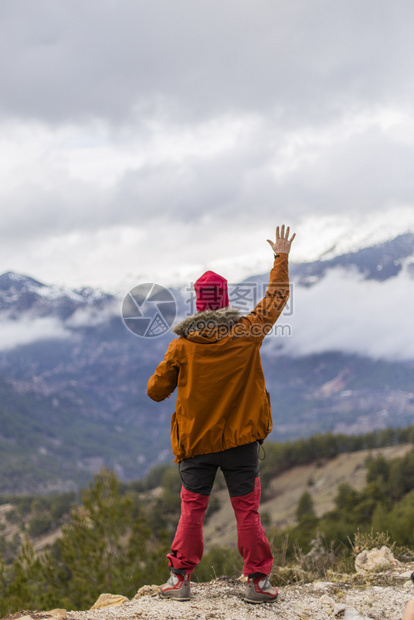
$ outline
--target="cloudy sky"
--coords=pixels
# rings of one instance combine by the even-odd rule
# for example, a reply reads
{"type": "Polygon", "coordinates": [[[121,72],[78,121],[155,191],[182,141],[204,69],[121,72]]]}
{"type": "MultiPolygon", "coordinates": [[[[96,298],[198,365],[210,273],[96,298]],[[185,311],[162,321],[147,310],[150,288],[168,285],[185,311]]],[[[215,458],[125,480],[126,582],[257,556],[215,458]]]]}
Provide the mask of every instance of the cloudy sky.
{"type": "Polygon", "coordinates": [[[338,241],[346,248],[414,228],[414,3],[410,0],[288,0],[2,0],[0,4],[0,197],[1,215],[0,272],[11,270],[26,273],[46,282],[75,286],[91,285],[119,292],[145,280],[174,285],[193,279],[209,268],[222,272],[231,282],[268,269],[272,254],[266,241],[279,223],[289,224],[298,232],[291,258],[298,261],[317,258],[338,241]]]}

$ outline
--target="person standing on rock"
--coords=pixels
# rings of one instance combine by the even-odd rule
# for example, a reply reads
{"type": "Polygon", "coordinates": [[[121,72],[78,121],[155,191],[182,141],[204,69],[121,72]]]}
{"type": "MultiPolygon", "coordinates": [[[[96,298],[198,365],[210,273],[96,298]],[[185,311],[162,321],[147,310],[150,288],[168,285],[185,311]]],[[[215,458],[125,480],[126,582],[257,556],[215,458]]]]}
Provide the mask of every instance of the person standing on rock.
{"type": "Polygon", "coordinates": [[[209,270],[194,283],[197,313],[186,318],[172,329],[179,337],[171,342],[164,358],[148,382],[147,395],[158,402],[168,398],[177,387],[176,412],[172,415],[171,430],[172,447],[182,480],[181,499],[181,516],[168,558],[171,578],[161,588],[161,597],[184,601],[190,599],[190,575],[203,556],[203,521],[218,466],[223,471],[237,523],[238,549],[244,560],[243,574],[248,577],[245,600],[252,603],[275,602],[278,590],[271,586],[268,578],[272,570],[273,556],[258,513],[261,491],[258,456],[259,446],[272,430],[272,421],[269,395],[266,390],[260,355],[261,343],[280,315],[289,297],[288,256],[295,233],[289,240],[289,227],[276,227],[276,242],[268,241],[274,253],[274,262],[265,296],[247,316],[241,316],[238,310],[230,307],[226,279],[209,270]]]}

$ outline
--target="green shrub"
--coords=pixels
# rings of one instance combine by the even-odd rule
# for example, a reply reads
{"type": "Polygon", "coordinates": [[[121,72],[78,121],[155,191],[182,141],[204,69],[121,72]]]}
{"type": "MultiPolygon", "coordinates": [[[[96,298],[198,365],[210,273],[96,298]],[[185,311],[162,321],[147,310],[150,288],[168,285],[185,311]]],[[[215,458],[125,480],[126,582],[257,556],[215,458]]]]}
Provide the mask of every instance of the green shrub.
{"type": "Polygon", "coordinates": [[[39,515],[35,516],[30,520],[29,525],[28,532],[31,537],[38,537],[43,535],[49,532],[52,528],[52,517],[48,514],[39,515]]]}

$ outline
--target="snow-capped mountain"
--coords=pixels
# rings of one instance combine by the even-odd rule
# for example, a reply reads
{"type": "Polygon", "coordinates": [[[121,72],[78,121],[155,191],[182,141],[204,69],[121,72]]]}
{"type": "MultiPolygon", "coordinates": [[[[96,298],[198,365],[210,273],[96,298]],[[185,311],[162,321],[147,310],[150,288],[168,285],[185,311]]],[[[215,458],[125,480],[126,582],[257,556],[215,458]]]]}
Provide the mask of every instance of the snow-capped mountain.
{"type": "Polygon", "coordinates": [[[309,263],[303,263],[295,266],[293,270],[294,279],[300,286],[309,286],[323,278],[329,270],[341,267],[346,270],[352,269],[360,274],[366,280],[385,281],[398,275],[403,269],[407,270],[410,277],[414,277],[414,233],[409,232],[375,245],[331,257],[324,255],[320,260],[309,263]]]}
{"type": "MultiPolygon", "coordinates": [[[[174,410],[174,399],[154,404],[146,395],[146,383],[164,354],[172,335],[169,331],[155,338],[139,338],[127,330],[121,319],[122,299],[90,289],[72,290],[46,285],[26,276],[9,272],[0,276],[0,491],[31,491],[77,487],[103,465],[112,466],[123,479],[138,478],[154,464],[171,459],[169,437],[170,415],[174,410]]],[[[414,346],[410,337],[413,311],[414,233],[407,233],[376,245],[323,260],[291,265],[292,293],[291,298],[273,333],[267,337],[262,349],[263,364],[273,406],[275,429],[271,438],[283,440],[324,431],[359,433],[391,425],[404,426],[411,423],[414,415],[414,346]]],[[[180,316],[193,311],[185,291],[171,290],[180,316]]],[[[268,279],[267,273],[241,283],[258,294],[251,296],[251,306],[268,279]]],[[[231,290],[230,302],[248,312],[245,298],[236,297],[233,303],[231,290]]]]}
{"type": "Polygon", "coordinates": [[[8,312],[11,317],[18,318],[19,313],[30,311],[32,316],[54,316],[64,320],[72,315],[76,309],[90,307],[100,308],[113,300],[114,296],[89,288],[83,288],[74,290],[67,288],[44,284],[28,276],[12,272],[8,272],[0,275],[0,310],[1,314],[8,312]]]}

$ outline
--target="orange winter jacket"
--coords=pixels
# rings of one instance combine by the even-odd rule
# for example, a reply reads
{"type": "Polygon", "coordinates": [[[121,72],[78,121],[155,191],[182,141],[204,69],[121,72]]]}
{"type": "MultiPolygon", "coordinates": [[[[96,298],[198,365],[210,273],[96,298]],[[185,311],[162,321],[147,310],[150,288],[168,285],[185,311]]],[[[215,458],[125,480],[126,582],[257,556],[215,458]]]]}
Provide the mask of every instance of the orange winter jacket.
{"type": "Polygon", "coordinates": [[[175,462],[197,455],[218,452],[266,438],[273,428],[269,395],[265,388],[265,381],[260,358],[260,348],[264,337],[269,332],[281,313],[289,297],[288,254],[276,256],[265,296],[250,314],[241,317],[238,310],[230,307],[214,311],[199,312],[185,319],[172,330],[180,336],[171,342],[164,358],[148,382],[147,393],[154,401],[163,401],[178,387],[176,409],[171,420],[171,438],[175,462]]]}

